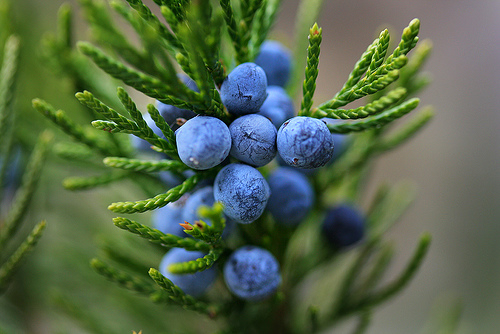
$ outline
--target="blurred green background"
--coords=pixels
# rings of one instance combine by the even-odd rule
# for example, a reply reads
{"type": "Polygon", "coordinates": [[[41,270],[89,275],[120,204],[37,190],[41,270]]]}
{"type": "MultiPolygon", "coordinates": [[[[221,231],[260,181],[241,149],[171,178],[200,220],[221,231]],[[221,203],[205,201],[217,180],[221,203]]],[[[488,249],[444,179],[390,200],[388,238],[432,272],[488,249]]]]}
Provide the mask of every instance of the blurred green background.
{"type": "MultiPolygon", "coordinates": [[[[419,333],[429,319],[434,307],[450,307],[446,301],[460,297],[465,307],[459,333],[500,333],[500,289],[500,161],[500,0],[377,1],[326,1],[318,23],[324,30],[316,102],[324,101],[340,88],[359,56],[384,27],[389,27],[394,40],[399,39],[401,30],[416,16],[421,20],[421,38],[430,38],[435,48],[426,67],[433,77],[432,86],[420,94],[421,106],[434,105],[437,115],[427,128],[402,148],[385,156],[378,161],[366,198],[366,204],[372,196],[376,185],[384,181],[393,184],[402,179],[415,180],[419,189],[417,200],[391,234],[398,248],[393,274],[397,273],[410,255],[419,233],[429,230],[433,236],[431,250],[420,272],[407,290],[377,310],[369,333],[419,333]]],[[[96,275],[88,267],[88,259],[98,254],[96,242],[103,230],[116,232],[110,220],[114,215],[105,208],[112,201],[134,199],[134,194],[123,193],[125,189],[136,189],[131,184],[106,190],[72,193],[63,190],[59,182],[63,176],[74,175],[75,167],[62,168],[60,164],[50,163],[45,173],[30,220],[48,219],[47,231],[35,253],[23,267],[16,283],[8,293],[10,298],[25,294],[18,288],[31,287],[29,293],[42,308],[31,310],[27,331],[35,333],[53,333],[53,329],[45,316],[60,317],[43,309],[46,295],[69,288],[86,302],[108,298],[84,283],[94,281],[96,275]],[[71,272],[79,272],[78,280],[67,279],[71,272]],[[56,265],[53,256],[61,256],[65,261],[56,265]],[[29,280],[36,283],[25,284],[29,280]]],[[[45,122],[30,106],[32,98],[39,97],[71,113],[71,106],[79,108],[68,87],[68,82],[51,74],[38,59],[40,37],[45,31],[55,31],[57,10],[62,1],[18,0],[13,2],[13,16],[16,28],[23,40],[22,63],[18,85],[17,105],[23,111],[23,120],[30,123],[45,122]]],[[[293,23],[298,1],[285,0],[273,36],[290,46],[293,42],[293,23]]],[[[76,16],[78,37],[87,38],[87,30],[80,16],[76,16]]],[[[5,312],[14,323],[26,311],[21,308],[5,312]]]]}

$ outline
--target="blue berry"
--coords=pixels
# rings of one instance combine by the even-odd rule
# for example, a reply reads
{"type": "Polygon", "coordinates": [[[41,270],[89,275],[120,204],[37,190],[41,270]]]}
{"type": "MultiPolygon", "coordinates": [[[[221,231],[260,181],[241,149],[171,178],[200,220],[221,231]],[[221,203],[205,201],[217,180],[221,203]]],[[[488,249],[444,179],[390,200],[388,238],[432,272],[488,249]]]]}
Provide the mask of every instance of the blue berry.
{"type": "Polygon", "coordinates": [[[281,275],[278,261],[271,253],[264,249],[252,246],[245,246],[234,251],[225,264],[223,272],[226,284],[231,292],[239,298],[250,301],[260,301],[274,294],[281,282],[281,275]]]}
{"type": "Polygon", "coordinates": [[[268,119],[262,116],[255,114],[250,114],[238,118],[231,123],[229,127],[232,140],[232,146],[230,152],[231,156],[240,160],[253,166],[260,167],[265,165],[271,161],[276,155],[276,129],[268,119]]]}
{"type": "MultiPolygon", "coordinates": [[[[190,110],[184,109],[179,108],[175,106],[166,104],[159,101],[157,101],[157,108],[160,113],[166,121],[174,131],[179,128],[179,124],[177,124],[177,119],[184,119],[188,120],[196,116],[196,113],[190,110]]],[[[183,74],[178,74],[179,79],[190,89],[196,92],[200,92],[195,82],[187,76],[183,74]]]]}
{"type": "Polygon", "coordinates": [[[230,113],[239,116],[252,113],[257,113],[267,96],[266,89],[267,85],[267,81],[265,73],[263,69],[253,63],[242,63],[230,72],[221,85],[220,92],[221,98],[224,105],[230,113]]]}
{"type": "Polygon", "coordinates": [[[173,248],[167,252],[161,261],[159,268],[160,273],[167,278],[174,284],[180,288],[186,293],[194,297],[200,297],[215,280],[217,275],[215,268],[212,267],[203,271],[192,274],[172,274],[168,269],[169,264],[191,261],[195,260],[204,256],[203,252],[193,251],[188,251],[182,248],[173,248]]]}
{"type": "Polygon", "coordinates": [[[183,212],[188,196],[185,195],[175,202],[169,203],[165,206],[160,208],[153,211],[152,216],[152,224],[155,229],[157,229],[166,234],[170,234],[181,237],[187,237],[188,235],[184,232],[184,228],[178,224],[184,223],[183,216],[183,212]]]}
{"type": "Polygon", "coordinates": [[[288,165],[301,168],[315,168],[323,166],[332,158],[334,147],[333,139],[324,121],[308,117],[302,117],[298,116],[287,121],[279,128],[277,136],[277,146],[279,154],[288,165]]]}
{"type": "Polygon", "coordinates": [[[231,136],[228,128],[225,123],[217,118],[208,116],[198,116],[189,120],[181,127],[176,132],[176,140],[179,157],[186,165],[194,169],[201,170],[208,169],[220,164],[228,156],[231,146],[231,136]]]}
{"type": "Polygon", "coordinates": [[[357,208],[347,204],[341,204],[329,210],[322,224],[322,229],[323,233],[327,239],[334,247],[341,248],[345,248],[354,244],[361,240],[364,234],[364,216],[359,212],[357,208]]]}
{"type": "Polygon", "coordinates": [[[268,183],[271,190],[271,195],[268,202],[267,208],[270,212],[276,221],[285,225],[297,225],[306,217],[312,207],[314,200],[314,192],[306,176],[298,171],[288,167],[281,167],[274,170],[268,177],[268,183]]]}
{"type": "Polygon", "coordinates": [[[291,52],[279,42],[270,40],[267,40],[261,45],[260,52],[256,58],[255,63],[263,68],[266,74],[269,85],[285,86],[288,81],[290,75],[292,64],[292,59],[291,52]]]}
{"type": "Polygon", "coordinates": [[[277,129],[287,120],[295,116],[295,110],[293,102],[286,92],[282,87],[278,86],[268,86],[267,89],[268,96],[261,107],[258,113],[259,114],[268,118],[274,124],[277,129]]]}
{"type": "Polygon", "coordinates": [[[234,163],[226,166],[220,170],[216,177],[214,185],[214,196],[216,201],[220,201],[224,206],[224,211],[227,216],[239,223],[247,224],[252,222],[261,216],[266,206],[270,193],[269,186],[264,178],[257,169],[247,165],[234,163]]]}

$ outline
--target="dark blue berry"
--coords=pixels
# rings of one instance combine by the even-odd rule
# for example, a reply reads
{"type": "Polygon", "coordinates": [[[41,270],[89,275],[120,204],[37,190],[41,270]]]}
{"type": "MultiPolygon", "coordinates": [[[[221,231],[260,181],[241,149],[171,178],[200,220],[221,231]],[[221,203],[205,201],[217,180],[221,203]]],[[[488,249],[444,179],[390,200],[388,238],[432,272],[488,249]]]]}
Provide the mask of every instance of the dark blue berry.
{"type": "Polygon", "coordinates": [[[269,86],[273,85],[284,86],[287,84],[291,72],[292,60],[291,52],[279,42],[270,40],[267,40],[261,45],[260,52],[256,58],[255,63],[263,68],[266,74],[269,86]]]}
{"type": "Polygon", "coordinates": [[[186,165],[194,169],[203,170],[211,168],[218,165],[226,159],[231,148],[231,136],[228,128],[225,123],[217,118],[208,116],[198,116],[189,120],[181,127],[176,132],[176,140],[179,157],[186,165]]]}
{"type": "Polygon", "coordinates": [[[188,251],[182,248],[173,248],[167,252],[161,261],[159,268],[160,273],[186,293],[194,297],[200,297],[214,281],[217,275],[215,267],[212,267],[203,271],[192,274],[172,274],[168,269],[169,264],[191,261],[195,260],[204,256],[203,252],[193,251],[188,251]]]}
{"type": "Polygon", "coordinates": [[[277,129],[287,120],[295,116],[295,110],[293,102],[286,92],[282,87],[278,86],[268,86],[267,89],[268,96],[267,97],[260,109],[259,114],[266,117],[271,120],[271,121],[277,129]]]}
{"type": "Polygon", "coordinates": [[[230,72],[223,82],[220,89],[220,95],[224,105],[230,113],[239,116],[252,113],[257,113],[267,96],[266,92],[267,82],[266,76],[263,69],[253,63],[242,63],[230,72]]]}
{"type": "Polygon", "coordinates": [[[268,202],[267,208],[277,222],[287,225],[297,225],[306,217],[312,207],[314,200],[314,192],[306,176],[290,167],[281,167],[274,170],[268,177],[268,183],[271,190],[271,195],[268,202]]]}
{"type": "Polygon", "coordinates": [[[271,253],[264,249],[252,246],[246,246],[235,250],[225,264],[223,272],[226,284],[231,292],[239,298],[250,301],[260,301],[274,294],[278,287],[281,281],[281,275],[278,261],[271,253]]]}
{"type": "Polygon", "coordinates": [[[221,202],[224,206],[224,211],[227,216],[237,222],[245,224],[252,222],[261,216],[266,206],[270,193],[269,186],[264,178],[257,169],[247,165],[241,164],[230,164],[221,169],[216,177],[214,185],[214,194],[215,200],[221,202]]]}
{"type": "Polygon", "coordinates": [[[240,160],[253,166],[260,167],[265,165],[271,161],[276,155],[276,129],[268,119],[262,116],[255,114],[250,114],[238,118],[231,123],[229,127],[232,139],[231,156],[240,160]]]}
{"type": "Polygon", "coordinates": [[[329,210],[322,224],[322,231],[328,241],[336,248],[345,248],[358,242],[363,238],[365,227],[365,218],[358,209],[348,204],[341,204],[329,210]]]}
{"type": "Polygon", "coordinates": [[[278,131],[277,138],[277,144],[278,152],[285,162],[291,166],[301,168],[315,168],[323,166],[332,158],[334,147],[333,139],[326,125],[323,121],[314,118],[297,116],[285,122],[278,131]]]}

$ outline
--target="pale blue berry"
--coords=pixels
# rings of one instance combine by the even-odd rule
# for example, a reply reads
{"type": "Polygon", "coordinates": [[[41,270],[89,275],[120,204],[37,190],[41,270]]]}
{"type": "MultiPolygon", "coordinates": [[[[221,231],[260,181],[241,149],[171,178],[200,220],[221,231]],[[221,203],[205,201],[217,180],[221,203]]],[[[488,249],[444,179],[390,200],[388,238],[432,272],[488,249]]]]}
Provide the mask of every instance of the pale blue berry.
{"type": "Polygon", "coordinates": [[[333,139],[329,130],[324,121],[309,117],[297,116],[285,122],[278,131],[277,138],[277,146],[279,154],[287,164],[294,167],[311,169],[323,166],[332,158],[334,149],[333,139]]]}
{"type": "Polygon", "coordinates": [[[224,105],[230,113],[239,116],[252,113],[257,113],[267,97],[266,93],[267,81],[265,73],[263,69],[253,63],[242,63],[232,70],[222,83],[220,90],[220,95],[224,105]]]}
{"type": "Polygon", "coordinates": [[[205,170],[218,165],[228,156],[231,146],[231,136],[228,128],[225,123],[217,118],[208,116],[198,116],[189,120],[176,131],[176,140],[179,157],[186,165],[194,169],[201,170],[205,170]]]}
{"type": "Polygon", "coordinates": [[[215,200],[221,202],[224,206],[224,211],[227,216],[237,222],[245,224],[250,223],[254,221],[261,216],[266,206],[270,193],[269,186],[264,178],[258,170],[250,166],[242,164],[235,164],[233,163],[226,166],[220,170],[216,177],[214,184],[214,194],[215,200]]]}
{"type": "Polygon", "coordinates": [[[251,165],[257,167],[263,166],[270,162],[276,155],[276,129],[272,123],[265,117],[255,114],[250,114],[238,118],[231,123],[229,127],[232,140],[232,146],[230,152],[231,156],[251,165]]]}

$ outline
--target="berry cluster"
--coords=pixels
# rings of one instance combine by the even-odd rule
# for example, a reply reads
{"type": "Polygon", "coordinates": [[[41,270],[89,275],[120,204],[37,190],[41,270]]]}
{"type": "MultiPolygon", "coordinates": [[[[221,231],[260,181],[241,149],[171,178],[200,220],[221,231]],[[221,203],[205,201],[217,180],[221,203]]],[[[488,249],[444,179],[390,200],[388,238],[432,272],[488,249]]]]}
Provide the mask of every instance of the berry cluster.
{"type": "MultiPolygon", "coordinates": [[[[220,86],[221,101],[233,119],[228,125],[217,117],[196,115],[191,111],[160,103],[156,104],[161,114],[175,132],[176,144],[180,160],[194,171],[205,170],[220,166],[213,183],[200,188],[176,201],[156,210],[153,214],[153,226],[166,234],[187,237],[181,224],[186,222],[193,223],[200,220],[198,209],[202,206],[212,206],[216,201],[223,204],[227,227],[223,236],[227,237],[234,223],[249,224],[258,219],[264,212],[268,212],[279,225],[295,226],[305,219],[314,204],[314,191],[307,177],[302,171],[324,166],[332,159],[334,150],[334,137],[327,128],[325,120],[295,116],[294,104],[283,87],[287,82],[290,73],[291,59],[289,51],[277,42],[267,41],[262,45],[261,50],[254,63],[242,63],[231,71],[220,86]],[[276,158],[283,166],[272,169],[266,179],[257,168],[267,165],[276,158]]],[[[225,282],[229,290],[239,298],[251,301],[262,300],[275,292],[281,280],[278,260],[268,251],[256,246],[243,246],[234,251],[226,261],[223,269],[225,282]]],[[[160,265],[161,273],[188,294],[199,297],[217,277],[213,268],[194,274],[173,274],[167,268],[172,263],[190,261],[205,256],[200,252],[193,252],[174,247],[164,257],[160,265]]],[[[362,220],[341,210],[339,214],[329,212],[324,224],[324,233],[335,247],[347,247],[362,238],[362,220]],[[349,219],[354,217],[355,228],[351,227],[349,219]]],[[[182,83],[197,92],[196,84],[186,76],[181,76],[182,83]]],[[[152,124],[152,130],[162,132],[152,124]]],[[[163,174],[162,178],[168,179],[168,174],[163,174]]],[[[207,224],[211,225],[210,220],[204,219],[207,224]]]]}

